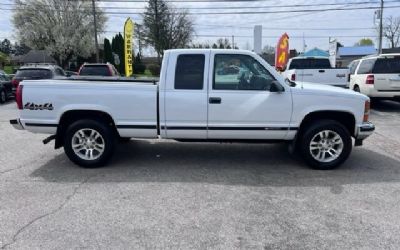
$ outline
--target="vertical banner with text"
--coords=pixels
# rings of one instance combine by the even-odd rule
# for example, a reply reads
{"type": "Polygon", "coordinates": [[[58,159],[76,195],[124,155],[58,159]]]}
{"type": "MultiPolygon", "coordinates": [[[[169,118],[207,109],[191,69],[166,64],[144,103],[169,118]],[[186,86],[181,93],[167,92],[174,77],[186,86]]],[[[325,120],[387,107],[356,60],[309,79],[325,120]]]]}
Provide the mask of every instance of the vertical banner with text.
{"type": "Polygon", "coordinates": [[[276,49],[275,60],[275,68],[280,71],[283,71],[288,61],[289,57],[289,37],[286,32],[280,38],[277,45],[276,49]]]}
{"type": "Polygon", "coordinates": [[[124,28],[124,40],[125,60],[125,75],[126,77],[130,77],[133,73],[133,37],[134,25],[133,21],[129,18],[128,18],[125,23],[124,28]]]}

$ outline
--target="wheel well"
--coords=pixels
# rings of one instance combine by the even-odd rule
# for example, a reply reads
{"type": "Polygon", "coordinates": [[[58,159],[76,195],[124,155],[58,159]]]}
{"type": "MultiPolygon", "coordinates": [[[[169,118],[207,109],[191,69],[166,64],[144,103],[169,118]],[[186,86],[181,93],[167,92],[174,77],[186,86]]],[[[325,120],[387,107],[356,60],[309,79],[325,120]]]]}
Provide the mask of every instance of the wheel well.
{"type": "Polygon", "coordinates": [[[55,148],[59,148],[63,146],[64,142],[64,134],[69,125],[79,120],[86,119],[90,119],[103,122],[112,128],[117,136],[119,136],[118,132],[115,125],[114,121],[108,113],[100,111],[90,110],[73,110],[65,112],[61,117],[57,129],[56,139],[55,144],[55,148]]]}
{"type": "Polygon", "coordinates": [[[308,114],[303,120],[300,126],[299,130],[299,134],[301,134],[309,125],[317,120],[324,120],[322,119],[334,120],[342,124],[348,131],[353,137],[355,133],[355,122],[356,124],[355,117],[351,113],[340,111],[316,111],[318,112],[313,112],[308,114]]]}

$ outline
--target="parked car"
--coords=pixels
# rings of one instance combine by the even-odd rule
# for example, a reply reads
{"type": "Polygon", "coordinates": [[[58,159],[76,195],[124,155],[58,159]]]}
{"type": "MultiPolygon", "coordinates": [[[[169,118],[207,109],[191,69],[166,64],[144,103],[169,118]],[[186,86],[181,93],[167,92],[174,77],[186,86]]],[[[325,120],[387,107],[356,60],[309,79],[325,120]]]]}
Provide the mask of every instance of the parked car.
{"type": "Polygon", "coordinates": [[[44,64],[28,64],[30,65],[21,66],[23,67],[19,68],[14,77],[12,80],[13,90],[14,94],[19,84],[22,80],[32,80],[47,79],[60,78],[66,77],[64,70],[60,67],[56,65],[44,64]]]}
{"type": "Polygon", "coordinates": [[[400,100],[400,54],[382,54],[380,55],[375,55],[362,58],[362,59],[353,61],[350,65],[350,88],[357,92],[362,93],[374,99],[385,99],[400,100]]]}
{"type": "Polygon", "coordinates": [[[330,63],[329,58],[323,57],[297,57],[289,59],[286,69],[283,73],[284,77],[297,82],[303,82],[316,83],[335,86],[347,88],[348,86],[348,82],[349,68],[333,68],[330,63]]]}
{"type": "Polygon", "coordinates": [[[67,77],[72,76],[77,76],[78,74],[78,72],[70,71],[65,71],[65,74],[67,77]]]}
{"type": "Polygon", "coordinates": [[[374,131],[374,125],[368,121],[369,111],[369,98],[351,90],[317,84],[297,84],[286,80],[254,52],[237,50],[183,49],[165,51],[159,83],[128,78],[80,79],[28,81],[22,82],[17,93],[17,104],[20,111],[20,117],[9,122],[17,129],[25,129],[32,132],[50,134],[45,143],[55,139],[55,148],[63,147],[69,159],[80,166],[91,167],[105,164],[114,151],[116,138],[159,138],[174,139],[178,141],[215,142],[288,142],[293,149],[298,149],[308,164],[316,169],[331,169],[343,163],[350,155],[353,136],[357,147],[374,131]],[[240,70],[233,71],[228,75],[218,69],[217,65],[227,66],[240,65],[240,70]]]}
{"type": "Polygon", "coordinates": [[[5,71],[0,71],[0,103],[4,103],[13,96],[12,89],[12,85],[11,80],[8,75],[3,72],[5,71]]]}
{"type": "Polygon", "coordinates": [[[78,75],[81,76],[118,76],[120,75],[116,68],[112,64],[108,63],[84,63],[79,70],[78,75]]]}

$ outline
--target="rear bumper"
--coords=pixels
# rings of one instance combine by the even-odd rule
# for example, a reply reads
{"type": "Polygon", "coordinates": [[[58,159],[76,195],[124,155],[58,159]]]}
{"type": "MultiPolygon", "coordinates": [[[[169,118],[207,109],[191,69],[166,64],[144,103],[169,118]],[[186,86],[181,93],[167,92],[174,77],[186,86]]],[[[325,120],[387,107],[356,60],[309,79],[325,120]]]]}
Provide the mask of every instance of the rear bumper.
{"type": "Polygon", "coordinates": [[[361,91],[366,93],[363,93],[370,97],[378,98],[393,99],[399,99],[400,97],[400,89],[386,90],[376,90],[373,85],[371,86],[367,86],[369,87],[364,90],[361,91]]]}
{"type": "Polygon", "coordinates": [[[366,122],[359,125],[357,127],[357,132],[356,139],[358,140],[362,140],[368,137],[373,133],[375,129],[375,125],[370,122],[366,122]]]}
{"type": "Polygon", "coordinates": [[[10,120],[10,123],[15,129],[20,130],[24,130],[24,128],[20,121],[20,119],[12,119],[14,120],[10,120]]]}

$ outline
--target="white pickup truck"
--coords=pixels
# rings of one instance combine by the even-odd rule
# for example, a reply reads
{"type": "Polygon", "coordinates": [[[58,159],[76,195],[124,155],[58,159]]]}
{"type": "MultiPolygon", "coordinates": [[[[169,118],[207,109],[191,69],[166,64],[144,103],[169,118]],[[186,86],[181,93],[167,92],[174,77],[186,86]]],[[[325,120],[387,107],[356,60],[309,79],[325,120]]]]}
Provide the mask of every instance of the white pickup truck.
{"type": "Polygon", "coordinates": [[[332,68],[330,63],[329,58],[323,57],[297,57],[289,59],[286,69],[283,73],[284,77],[285,77],[293,81],[302,82],[315,83],[335,86],[339,87],[348,88],[349,84],[349,76],[350,70],[347,68],[332,68]]]}
{"type": "Polygon", "coordinates": [[[345,161],[351,152],[354,136],[356,145],[362,145],[362,141],[374,131],[374,125],[368,122],[369,108],[369,98],[353,91],[329,86],[309,84],[298,84],[286,80],[260,57],[252,52],[236,50],[182,50],[167,50],[164,55],[159,82],[131,80],[124,78],[115,78],[23,81],[19,86],[16,97],[21,117],[10,122],[16,129],[25,129],[32,132],[51,134],[44,142],[45,144],[55,138],[55,148],[64,147],[65,152],[72,161],[80,166],[89,167],[104,165],[111,156],[118,139],[135,138],[144,138],[149,139],[164,138],[187,142],[289,142],[290,148],[298,150],[310,166],[319,169],[332,169],[345,161]]]}

